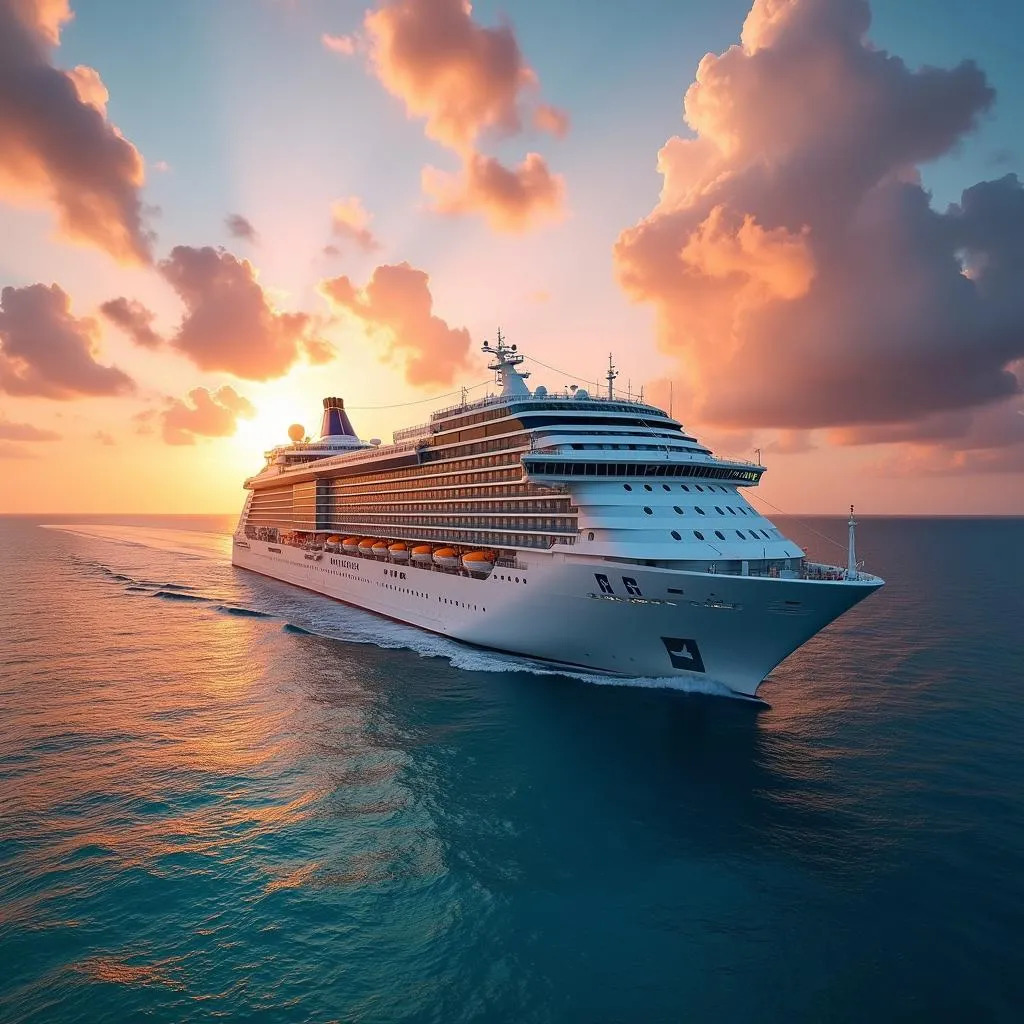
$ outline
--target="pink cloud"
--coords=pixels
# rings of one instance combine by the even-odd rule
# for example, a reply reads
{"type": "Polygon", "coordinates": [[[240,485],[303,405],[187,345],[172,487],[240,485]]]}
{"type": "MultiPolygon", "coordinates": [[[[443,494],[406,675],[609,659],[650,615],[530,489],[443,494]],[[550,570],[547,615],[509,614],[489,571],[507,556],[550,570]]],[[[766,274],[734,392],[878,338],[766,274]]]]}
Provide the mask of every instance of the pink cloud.
{"type": "Polygon", "coordinates": [[[335,236],[352,241],[361,249],[368,252],[380,248],[379,243],[369,228],[371,217],[364,209],[360,200],[356,195],[335,201],[331,205],[332,232],[335,236]]]}
{"type": "Polygon", "coordinates": [[[540,104],[534,112],[533,119],[534,126],[538,129],[563,139],[568,132],[570,123],[568,113],[548,104],[540,104]]]}
{"type": "Polygon", "coordinates": [[[0,389],[12,395],[44,397],[63,400],[95,395],[117,395],[135,390],[135,382],[117,367],[101,365],[95,358],[99,331],[95,319],[74,317],[68,295],[57,285],[34,284],[20,288],[6,287],[0,293],[0,389]]]}
{"type": "Polygon", "coordinates": [[[225,385],[212,392],[202,387],[196,387],[189,392],[186,401],[175,398],[167,399],[167,408],[161,412],[162,434],[165,443],[172,445],[193,445],[197,436],[212,437],[224,437],[233,435],[236,431],[238,418],[252,418],[256,413],[256,409],[250,401],[237,393],[231,386],[225,385]]]}
{"type": "Polygon", "coordinates": [[[61,439],[61,435],[53,431],[39,428],[31,424],[13,422],[0,415],[0,439],[15,441],[55,441],[61,439]]]}
{"type": "Polygon", "coordinates": [[[246,218],[239,214],[230,214],[225,219],[225,224],[229,233],[233,238],[245,240],[252,244],[258,244],[259,237],[252,223],[246,218]]]}
{"type": "Polygon", "coordinates": [[[960,203],[942,212],[933,210],[915,167],[951,151],[991,105],[995,94],[975,64],[914,70],[868,41],[869,9],[864,0],[756,0],[744,25],[741,44],[703,58],[685,98],[685,118],[695,137],[669,139],[658,155],[663,194],[651,214],[619,236],[614,253],[620,282],[630,297],[656,308],[661,348],[679,358],[693,389],[698,420],[727,427],[775,427],[789,430],[910,424],[995,401],[1020,390],[1007,366],[1024,354],[1024,248],[1024,190],[1013,175],[966,189],[960,203]]]}
{"type": "Polygon", "coordinates": [[[463,0],[389,0],[366,15],[365,23],[376,73],[386,89],[403,101],[410,116],[426,118],[426,135],[462,153],[472,148],[482,131],[495,128],[510,134],[521,129],[521,92],[537,80],[525,62],[511,27],[484,28],[474,22],[471,5],[463,0]]]}
{"type": "Polygon", "coordinates": [[[381,265],[375,269],[368,283],[359,290],[348,277],[342,276],[320,282],[320,292],[334,307],[350,314],[368,331],[383,338],[392,357],[398,357],[403,361],[406,379],[413,385],[452,384],[457,372],[466,367],[470,344],[469,332],[464,328],[453,328],[434,314],[428,274],[405,263],[395,265],[381,265]]]}
{"type": "Polygon", "coordinates": [[[313,362],[324,362],[333,357],[333,349],[316,335],[316,321],[307,313],[279,312],[271,305],[258,281],[253,265],[223,249],[176,246],[159,265],[160,274],[175,288],[185,305],[186,313],[170,344],[203,370],[228,372],[238,377],[254,380],[264,380],[283,375],[303,355],[313,362]]]}
{"type": "Polygon", "coordinates": [[[348,35],[332,35],[325,33],[320,37],[324,47],[333,52],[344,55],[351,55],[355,53],[356,47],[356,40],[354,36],[348,35]]]}
{"type": "Polygon", "coordinates": [[[105,446],[115,446],[117,442],[111,434],[102,430],[98,430],[94,435],[94,439],[105,446]]]}
{"type": "Polygon", "coordinates": [[[568,130],[567,114],[547,104],[535,105],[538,77],[526,63],[510,25],[488,28],[475,23],[472,5],[466,0],[385,0],[378,9],[367,13],[364,22],[373,68],[382,85],[403,102],[409,116],[424,118],[426,135],[457,153],[462,164],[459,176],[447,176],[432,168],[425,169],[422,182],[435,198],[435,208],[446,213],[480,213],[498,231],[521,231],[557,212],[565,193],[562,179],[550,173],[542,157],[532,153],[514,169],[478,152],[478,141],[486,134],[514,135],[522,131],[526,116],[537,127],[560,137],[568,130]]]}
{"type": "Polygon", "coordinates": [[[142,347],[152,349],[158,348],[163,342],[163,338],[154,330],[152,325],[156,315],[140,302],[122,297],[118,297],[101,304],[100,311],[109,321],[121,329],[137,344],[142,347]]]}
{"type": "Polygon", "coordinates": [[[62,234],[70,239],[98,247],[123,263],[149,263],[151,240],[143,224],[139,192],[144,176],[143,161],[134,146],[105,118],[107,91],[95,69],[80,66],[66,72],[53,66],[50,52],[58,44],[60,27],[72,15],[65,0],[0,0],[0,139],[0,196],[11,200],[50,204],[55,209],[62,234]]]}
{"type": "Polygon", "coordinates": [[[431,167],[424,169],[422,179],[423,191],[432,197],[434,209],[444,214],[482,213],[494,230],[513,233],[526,231],[542,220],[555,220],[561,217],[565,183],[560,175],[552,175],[542,157],[535,153],[528,154],[525,160],[514,168],[507,168],[494,158],[474,153],[469,156],[459,175],[450,175],[431,167]]]}
{"type": "Polygon", "coordinates": [[[21,445],[6,441],[0,439],[0,459],[11,459],[13,460],[30,459],[37,457],[31,450],[21,445]]]}

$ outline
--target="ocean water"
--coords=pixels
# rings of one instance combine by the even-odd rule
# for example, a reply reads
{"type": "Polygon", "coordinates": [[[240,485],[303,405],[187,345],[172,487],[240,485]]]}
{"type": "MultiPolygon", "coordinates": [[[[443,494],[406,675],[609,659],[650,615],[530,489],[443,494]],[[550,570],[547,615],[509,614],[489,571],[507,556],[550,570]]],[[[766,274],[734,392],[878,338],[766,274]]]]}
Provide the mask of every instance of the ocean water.
{"type": "MultiPolygon", "coordinates": [[[[1024,520],[864,519],[859,552],[889,584],[793,656],[761,688],[770,708],[639,680],[633,685],[559,673],[451,643],[230,567],[227,519],[86,519],[0,518],[0,1020],[25,1021],[651,1022],[656,1021],[1020,1021],[1024,1004],[1024,663],[1022,644],[1024,520]]],[[[845,541],[841,520],[780,521],[818,557],[833,556],[818,533],[845,541]]]]}

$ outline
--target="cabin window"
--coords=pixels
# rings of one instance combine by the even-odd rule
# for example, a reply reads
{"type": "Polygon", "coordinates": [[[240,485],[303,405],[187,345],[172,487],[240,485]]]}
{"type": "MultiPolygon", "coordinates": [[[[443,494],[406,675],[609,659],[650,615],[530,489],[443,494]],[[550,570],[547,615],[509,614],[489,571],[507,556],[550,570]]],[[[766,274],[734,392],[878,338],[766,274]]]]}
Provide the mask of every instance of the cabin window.
{"type": "Polygon", "coordinates": [[[651,507],[645,506],[644,506],[643,510],[645,514],[649,515],[653,515],[653,511],[651,507]]]}
{"type": "Polygon", "coordinates": [[[683,509],[679,506],[673,506],[674,510],[677,514],[682,515],[684,514],[683,509]]]}
{"type": "Polygon", "coordinates": [[[702,508],[700,507],[695,506],[695,510],[698,514],[702,515],[706,515],[705,514],[702,508]]]}
{"type": "Polygon", "coordinates": [[[717,530],[715,531],[716,537],[717,537],[721,540],[725,541],[725,537],[724,535],[721,531],[717,530]]]}
{"type": "Polygon", "coordinates": [[[694,530],[693,532],[695,537],[699,540],[704,541],[704,535],[700,531],[694,530]]]}
{"type": "Polygon", "coordinates": [[[681,536],[679,532],[675,530],[671,531],[671,536],[677,541],[681,540],[681,536]]]}

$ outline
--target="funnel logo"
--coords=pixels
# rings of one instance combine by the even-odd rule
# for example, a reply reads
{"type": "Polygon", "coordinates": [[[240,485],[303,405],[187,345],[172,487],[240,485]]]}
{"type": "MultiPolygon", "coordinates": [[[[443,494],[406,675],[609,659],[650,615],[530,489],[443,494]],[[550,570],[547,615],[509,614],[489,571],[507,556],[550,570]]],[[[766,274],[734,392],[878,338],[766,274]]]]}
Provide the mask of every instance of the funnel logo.
{"type": "Polygon", "coordinates": [[[673,667],[679,669],[700,673],[705,673],[705,667],[696,641],[692,639],[686,639],[662,637],[673,667]]]}

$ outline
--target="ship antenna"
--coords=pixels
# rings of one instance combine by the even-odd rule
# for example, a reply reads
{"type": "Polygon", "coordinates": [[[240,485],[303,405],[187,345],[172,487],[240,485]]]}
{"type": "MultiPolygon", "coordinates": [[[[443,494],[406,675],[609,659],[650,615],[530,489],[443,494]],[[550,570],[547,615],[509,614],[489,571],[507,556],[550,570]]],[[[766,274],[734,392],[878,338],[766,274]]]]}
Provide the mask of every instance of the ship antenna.
{"type": "Polygon", "coordinates": [[[611,400],[614,398],[613,387],[613,381],[618,377],[618,372],[614,366],[613,361],[612,352],[609,353],[608,369],[606,376],[608,391],[608,399],[611,400]]]}
{"type": "Polygon", "coordinates": [[[846,575],[846,579],[856,579],[857,575],[855,545],[855,530],[857,523],[854,516],[854,506],[850,505],[850,517],[848,521],[849,534],[848,547],[848,563],[846,575]]]}

